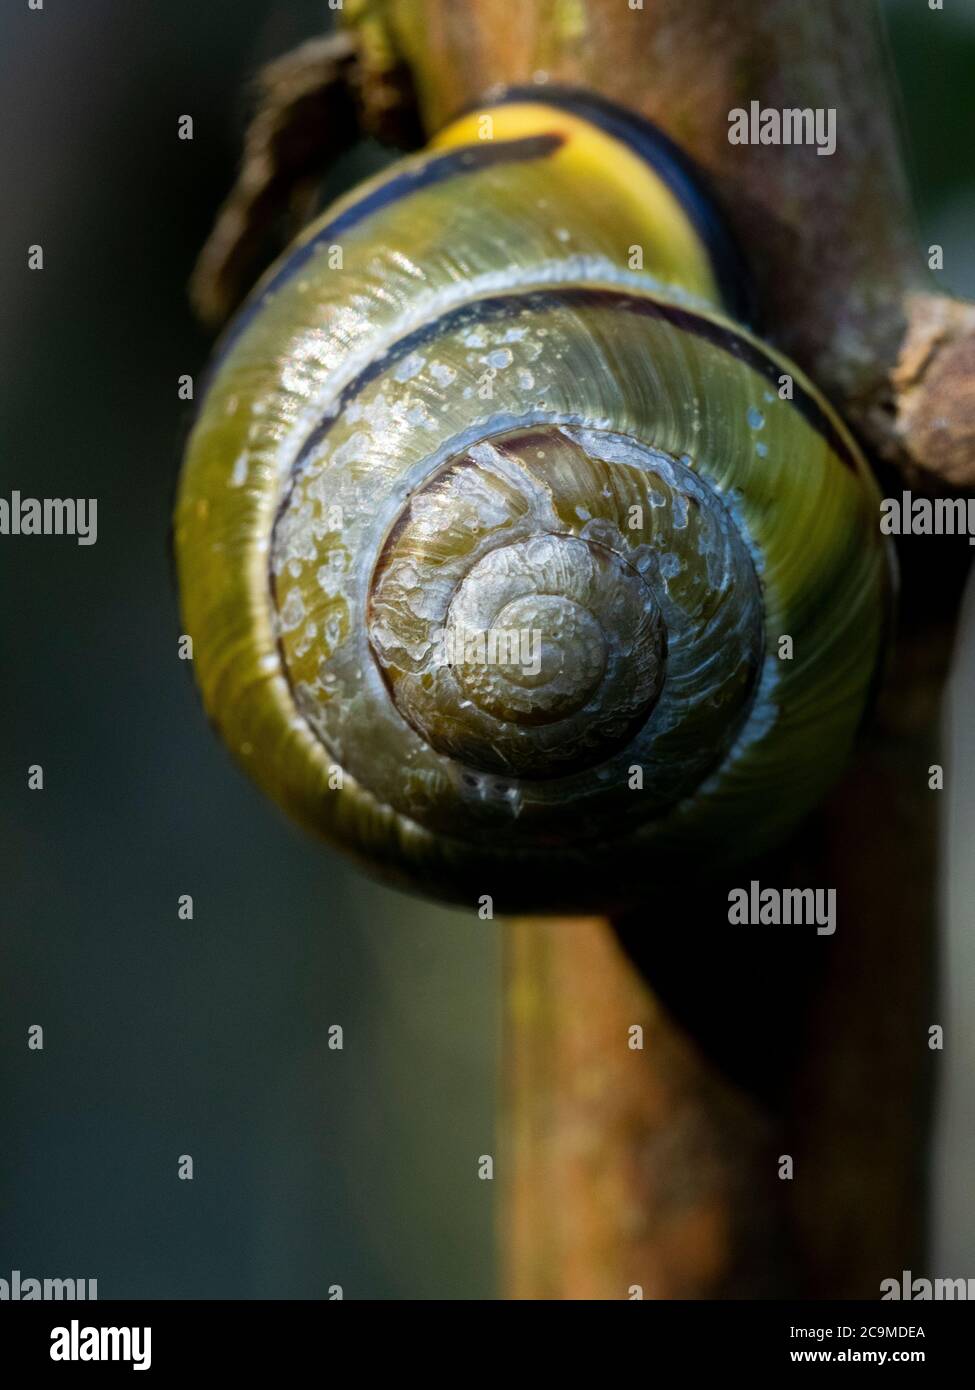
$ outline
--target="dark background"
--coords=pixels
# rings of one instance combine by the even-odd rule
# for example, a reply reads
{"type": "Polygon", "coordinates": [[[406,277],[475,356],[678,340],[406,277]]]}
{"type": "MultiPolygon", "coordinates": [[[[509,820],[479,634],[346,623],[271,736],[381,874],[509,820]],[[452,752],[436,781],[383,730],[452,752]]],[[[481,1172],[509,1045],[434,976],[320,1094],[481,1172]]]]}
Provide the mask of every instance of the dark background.
{"type": "MultiPolygon", "coordinates": [[[[246,108],[245,81],[257,66],[320,29],[324,0],[52,0],[41,13],[1,0],[2,214],[0,225],[0,495],[98,497],[98,544],[83,548],[67,537],[0,538],[3,620],[0,629],[0,1276],[97,1277],[100,1297],[321,1297],[337,1282],[349,1297],[485,1297],[494,1293],[493,1185],[476,1180],[477,1156],[493,1151],[500,980],[498,926],[384,891],[294,829],[236,769],[207,726],[176,643],[180,628],[168,553],[169,516],[189,407],[176,399],[179,374],[200,375],[209,345],[188,312],[184,282],[234,170],[246,108]],[[43,244],[44,272],[27,272],[26,246],[43,244]],[[28,764],[44,765],[44,792],[27,791],[28,764]],[[27,1050],[27,1028],[44,1025],[44,1052],[27,1050]],[[327,1049],[330,1024],[344,1025],[345,1051],[327,1049]],[[179,115],[194,116],[194,141],[176,139],[179,115]],[[193,894],[194,921],[177,920],[177,898],[193,894]],[[176,1179],[182,1153],[194,1156],[194,1181],[176,1179]]],[[[973,295],[975,0],[950,0],[940,16],[919,0],[888,5],[926,240],[945,245],[947,283],[973,295]]],[[[970,1036],[955,1053],[940,1120],[935,1221],[945,1272],[964,1276],[975,1249],[968,1184],[975,1126],[969,1084],[975,1046],[970,1036]]],[[[970,999],[975,964],[964,912],[974,886],[970,852],[975,746],[961,719],[952,756],[969,778],[953,785],[948,843],[960,861],[947,900],[946,950],[953,951],[946,1010],[970,999]]],[[[377,158],[371,149],[345,164],[349,180],[377,158]]],[[[971,690],[975,642],[969,638],[966,689],[971,690]]]]}

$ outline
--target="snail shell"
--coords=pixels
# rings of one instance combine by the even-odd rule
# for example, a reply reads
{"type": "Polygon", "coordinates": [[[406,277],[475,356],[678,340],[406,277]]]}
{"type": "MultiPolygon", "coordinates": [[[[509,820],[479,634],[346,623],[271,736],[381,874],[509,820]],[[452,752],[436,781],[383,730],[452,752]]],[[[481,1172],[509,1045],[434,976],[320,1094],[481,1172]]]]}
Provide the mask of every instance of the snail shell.
{"type": "Polygon", "coordinates": [[[735,321],[747,312],[740,266],[713,210],[672,148],[647,126],[599,103],[558,95],[542,103],[515,98],[460,119],[420,155],[402,162],[331,208],[267,275],[224,338],[187,451],[174,530],[184,618],[206,707],[237,757],[286,809],[395,883],[459,901],[490,893],[498,911],[622,906],[660,865],[716,863],[759,851],[787,832],[836,778],[850,752],[882,650],[889,576],[872,477],[848,432],[801,372],[735,321]]]}

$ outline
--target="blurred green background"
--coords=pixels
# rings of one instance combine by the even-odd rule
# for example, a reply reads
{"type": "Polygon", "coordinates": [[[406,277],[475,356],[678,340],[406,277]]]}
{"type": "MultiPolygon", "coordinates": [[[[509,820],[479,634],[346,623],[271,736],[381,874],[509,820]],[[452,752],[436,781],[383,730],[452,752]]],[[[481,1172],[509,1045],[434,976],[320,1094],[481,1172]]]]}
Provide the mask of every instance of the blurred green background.
{"type": "MultiPolygon", "coordinates": [[[[249,76],[258,65],[320,30],[325,0],[49,0],[40,14],[7,0],[0,21],[5,212],[0,230],[0,493],[99,498],[97,546],[50,538],[0,544],[3,595],[0,769],[0,961],[3,1005],[0,1014],[0,1275],[97,1277],[101,1297],[321,1297],[337,1282],[348,1297],[483,1298],[494,1295],[493,1185],[476,1180],[477,1155],[494,1151],[500,969],[497,926],[380,889],[292,827],[237,770],[208,728],[175,642],[180,629],[166,541],[176,473],[190,410],[176,399],[177,376],[201,372],[209,345],[188,312],[184,282],[237,162],[249,76]],[[44,274],[27,272],[25,248],[44,244],[44,274]],[[26,791],[27,764],[44,765],[44,793],[26,791]],[[180,113],[195,117],[193,143],[174,138],[180,113]],[[45,1051],[27,1051],[26,1029],[44,1025],[45,1051]],[[194,1156],[194,1182],[177,1181],[177,1157],[194,1156]],[[194,921],[177,920],[177,897],[193,894],[194,921]],[[345,1027],[345,1051],[327,1049],[331,1024],[345,1027]]],[[[948,284],[975,296],[974,0],[931,14],[923,0],[888,5],[926,240],[945,245],[948,284]]],[[[970,1216],[956,1210],[935,1223],[962,1273],[975,1248],[970,1216]]],[[[962,1084],[942,1128],[942,1149],[972,1136],[971,1102],[962,1084]]],[[[975,893],[969,852],[952,885],[953,913],[975,893]]],[[[972,825],[972,787],[952,795],[955,826],[972,825]]],[[[938,1178],[941,1204],[959,1201],[956,1162],[938,1178]]],[[[371,148],[345,164],[349,180],[377,161],[371,148]]],[[[975,765],[971,740],[955,752],[975,765]]]]}

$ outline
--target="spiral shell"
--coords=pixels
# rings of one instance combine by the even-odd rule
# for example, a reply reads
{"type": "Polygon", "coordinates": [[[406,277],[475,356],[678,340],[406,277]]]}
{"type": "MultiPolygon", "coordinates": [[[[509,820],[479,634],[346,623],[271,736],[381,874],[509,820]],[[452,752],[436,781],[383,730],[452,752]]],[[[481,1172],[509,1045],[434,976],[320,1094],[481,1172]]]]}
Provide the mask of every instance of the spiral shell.
{"type": "Polygon", "coordinates": [[[490,893],[498,910],[616,905],[635,895],[652,863],[713,862],[758,850],[786,832],[829,786],[848,756],[882,648],[888,577],[873,481],[850,436],[800,372],[727,317],[729,251],[704,200],[688,205],[685,171],[651,132],[602,111],[513,102],[493,108],[491,140],[474,141],[476,114],[327,214],[268,276],[227,336],[191,439],[177,507],[176,542],[184,616],[206,705],[236,754],[289,810],[396,882],[461,900],[490,893]]]}

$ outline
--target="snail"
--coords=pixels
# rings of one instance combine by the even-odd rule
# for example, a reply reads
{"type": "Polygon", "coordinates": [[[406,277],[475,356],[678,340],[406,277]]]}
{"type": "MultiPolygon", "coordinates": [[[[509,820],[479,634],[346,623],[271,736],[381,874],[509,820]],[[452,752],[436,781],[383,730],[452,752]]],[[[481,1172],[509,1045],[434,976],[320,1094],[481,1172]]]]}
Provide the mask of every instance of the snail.
{"type": "Polygon", "coordinates": [[[883,654],[891,581],[874,480],[851,434],[800,370],[753,334],[745,268],[701,179],[666,138],[638,118],[584,94],[512,91],[454,121],[428,145],[337,202],[273,265],[223,335],[192,432],[178,490],[174,536],[183,617],[206,710],[237,758],[280,805],[390,883],[459,902],[491,894],[496,911],[612,908],[646,893],[656,872],[726,863],[772,846],[821,798],[847,762],[883,654]]]}

